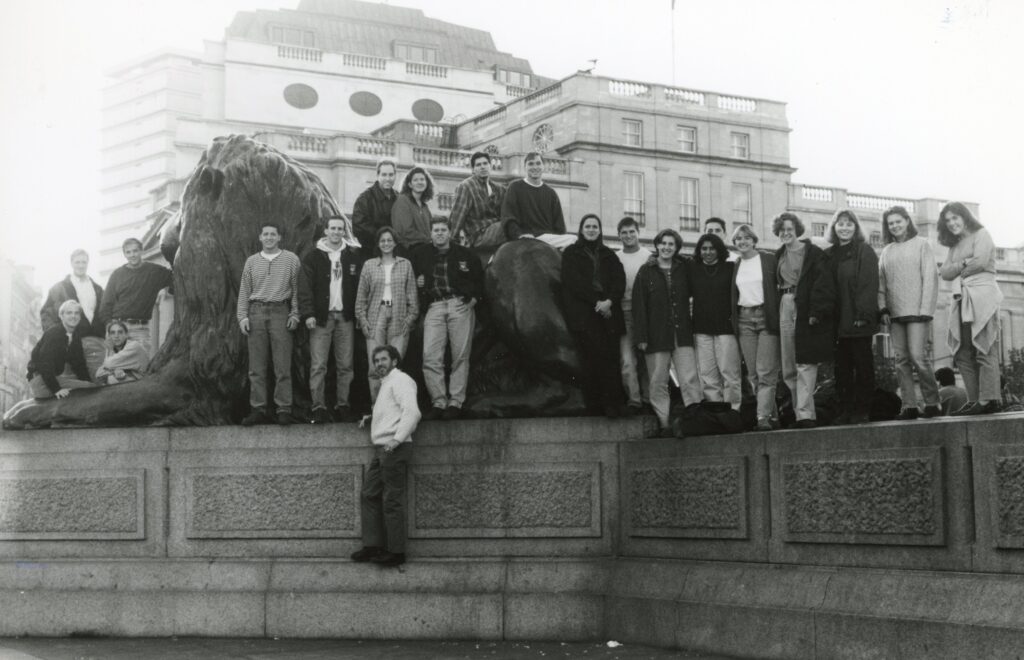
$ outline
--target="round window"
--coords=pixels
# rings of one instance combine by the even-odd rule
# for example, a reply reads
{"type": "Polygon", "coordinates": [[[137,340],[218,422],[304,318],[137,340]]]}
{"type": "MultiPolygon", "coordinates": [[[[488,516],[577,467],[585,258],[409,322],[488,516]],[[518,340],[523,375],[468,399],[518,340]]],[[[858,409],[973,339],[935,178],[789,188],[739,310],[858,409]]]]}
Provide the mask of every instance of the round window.
{"type": "Polygon", "coordinates": [[[444,116],[444,110],[442,106],[434,100],[428,99],[419,99],[413,103],[412,109],[413,115],[417,120],[431,122],[440,122],[444,116]]]}
{"type": "Polygon", "coordinates": [[[292,106],[299,109],[309,109],[316,106],[319,99],[317,91],[312,87],[308,85],[300,83],[296,83],[287,86],[284,90],[284,98],[287,103],[292,106]]]}
{"type": "Polygon", "coordinates": [[[361,91],[353,93],[350,97],[349,103],[352,110],[357,114],[368,117],[374,116],[380,113],[382,109],[382,101],[378,96],[370,92],[361,91]]]}

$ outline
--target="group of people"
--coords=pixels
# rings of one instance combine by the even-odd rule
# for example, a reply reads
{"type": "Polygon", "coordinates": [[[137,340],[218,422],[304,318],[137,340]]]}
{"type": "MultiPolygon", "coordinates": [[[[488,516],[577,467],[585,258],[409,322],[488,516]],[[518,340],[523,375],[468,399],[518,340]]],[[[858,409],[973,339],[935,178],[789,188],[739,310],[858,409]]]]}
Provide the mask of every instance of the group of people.
{"type": "Polygon", "coordinates": [[[897,419],[991,413],[1000,410],[998,307],[1002,297],[996,282],[995,249],[991,237],[965,205],[953,201],[941,209],[937,240],[950,251],[941,267],[905,208],[894,205],[882,214],[884,249],[876,256],[855,213],[845,208],[835,214],[825,236],[830,246],[823,248],[803,236],[805,228],[798,216],[787,211],[774,218],[771,229],[783,245],[773,252],[758,250],[758,233],[748,225],[739,225],[732,234],[733,255],[724,243],[725,221],[710,217],[691,257],[681,256],[682,238],[672,229],[661,230],[653,240],[653,253],[638,247],[638,223],[627,216],[617,226],[622,247],[616,253],[601,244],[601,221],[592,214],[582,218],[578,242],[564,252],[563,291],[567,321],[577,337],[588,370],[584,389],[589,407],[613,417],[638,412],[648,403],[660,422],[660,434],[670,435],[668,381],[672,369],[685,407],[705,401],[726,403],[738,412],[743,398],[743,371],[756,404],[756,429],[769,431],[780,426],[776,390],[780,377],[790,391],[796,429],[817,426],[815,397],[819,364],[834,362],[837,412],[832,424],[867,423],[876,387],[872,341],[881,324],[888,328],[894,350],[902,406],[897,419]],[[942,399],[928,352],[940,278],[961,282],[951,304],[948,342],[966,389],[966,399],[950,409],[950,394],[942,399]],[[637,350],[644,355],[647,378],[641,378],[637,350]]]}
{"type": "Polygon", "coordinates": [[[110,385],[137,380],[145,371],[153,352],[151,321],[153,308],[160,291],[171,285],[171,270],[142,260],[143,245],[138,239],[129,238],[121,245],[126,263],[112,272],[105,289],[88,276],[89,254],[80,248],[72,252],[70,259],[72,272],[49,289],[47,297],[40,309],[40,320],[43,333],[31,352],[27,375],[31,396],[40,399],[53,398],[64,399],[72,389],[110,385]],[[93,370],[88,367],[89,360],[100,363],[93,370]]]}

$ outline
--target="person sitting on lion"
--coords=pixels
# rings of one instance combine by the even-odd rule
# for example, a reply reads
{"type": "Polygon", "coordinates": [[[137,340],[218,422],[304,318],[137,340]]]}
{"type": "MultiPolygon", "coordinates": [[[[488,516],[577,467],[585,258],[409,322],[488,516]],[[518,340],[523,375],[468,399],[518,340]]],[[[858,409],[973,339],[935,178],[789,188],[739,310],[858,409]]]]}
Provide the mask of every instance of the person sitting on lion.
{"type": "Polygon", "coordinates": [[[27,372],[31,394],[35,399],[66,398],[72,389],[95,387],[90,378],[82,344],[83,337],[90,329],[81,323],[82,311],[80,303],[69,299],[61,304],[57,312],[62,324],[50,328],[45,332],[32,350],[27,372]]]}
{"type": "Polygon", "coordinates": [[[123,321],[114,320],[107,324],[106,333],[107,339],[105,343],[107,351],[104,361],[98,368],[95,375],[95,382],[101,385],[113,385],[140,379],[149,363],[149,356],[144,347],[140,342],[130,339],[127,325],[123,321]]]}

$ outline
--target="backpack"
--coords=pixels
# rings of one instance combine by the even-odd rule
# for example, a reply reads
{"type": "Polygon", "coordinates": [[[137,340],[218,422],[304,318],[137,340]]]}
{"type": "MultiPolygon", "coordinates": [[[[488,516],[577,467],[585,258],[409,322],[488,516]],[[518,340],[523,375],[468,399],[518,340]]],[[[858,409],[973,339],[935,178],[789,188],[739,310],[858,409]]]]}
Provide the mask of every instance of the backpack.
{"type": "Polygon", "coordinates": [[[738,433],[744,430],[743,418],[740,412],[733,410],[730,403],[703,401],[686,407],[678,406],[672,411],[670,424],[673,436],[678,438],[738,433]]]}

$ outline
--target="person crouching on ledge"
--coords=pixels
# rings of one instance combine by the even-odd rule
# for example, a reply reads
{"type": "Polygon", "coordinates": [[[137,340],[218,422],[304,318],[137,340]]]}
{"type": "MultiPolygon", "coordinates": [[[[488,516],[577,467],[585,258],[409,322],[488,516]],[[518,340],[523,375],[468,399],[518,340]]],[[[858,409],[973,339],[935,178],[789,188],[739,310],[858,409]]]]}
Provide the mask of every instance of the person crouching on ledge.
{"type": "Polygon", "coordinates": [[[81,324],[82,308],[77,301],[67,300],[59,306],[58,313],[61,323],[46,330],[31,352],[27,375],[31,395],[38,399],[54,398],[63,399],[74,389],[82,389],[96,387],[90,380],[82,344],[82,337],[88,333],[88,328],[81,324]]]}
{"type": "Polygon", "coordinates": [[[103,385],[111,385],[139,380],[149,362],[149,355],[145,348],[140,342],[129,339],[129,332],[127,326],[124,322],[116,320],[108,323],[106,330],[107,341],[105,343],[107,350],[106,358],[97,370],[95,376],[96,383],[103,385]]]}

